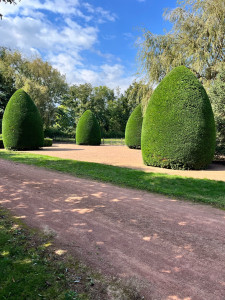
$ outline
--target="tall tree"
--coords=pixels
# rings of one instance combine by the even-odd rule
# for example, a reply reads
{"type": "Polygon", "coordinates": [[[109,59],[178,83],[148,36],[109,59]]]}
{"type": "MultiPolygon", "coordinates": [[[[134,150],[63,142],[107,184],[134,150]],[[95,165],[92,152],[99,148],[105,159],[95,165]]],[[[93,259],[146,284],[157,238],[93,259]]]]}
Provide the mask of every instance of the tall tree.
{"type": "Polygon", "coordinates": [[[171,31],[164,35],[156,35],[147,30],[144,31],[144,40],[140,47],[139,56],[142,66],[141,70],[145,73],[150,83],[157,83],[173,68],[179,65],[185,65],[191,69],[202,81],[205,86],[209,86],[211,80],[215,78],[221,66],[225,64],[225,4],[224,0],[183,0],[178,2],[178,7],[172,10],[166,10],[164,14],[165,19],[171,21],[173,26],[171,31]]]}
{"type": "Polygon", "coordinates": [[[6,82],[11,82],[13,88],[17,89],[22,88],[29,94],[37,106],[40,112],[44,122],[44,127],[47,128],[52,124],[56,107],[63,99],[63,98],[68,91],[68,86],[66,82],[65,76],[61,75],[59,71],[55,69],[48,63],[43,61],[39,58],[28,60],[30,59],[23,58],[20,52],[12,52],[5,49],[1,49],[0,54],[0,73],[6,82]]]}
{"type": "Polygon", "coordinates": [[[127,99],[128,104],[130,113],[134,110],[136,106],[140,103],[142,104],[142,109],[143,113],[144,113],[149,100],[153,91],[153,88],[148,84],[144,84],[142,81],[138,82],[136,81],[132,83],[125,92],[125,96],[127,99]]]}
{"type": "Polygon", "coordinates": [[[217,143],[216,152],[219,156],[220,154],[225,155],[225,69],[222,69],[219,73],[211,86],[209,90],[209,95],[214,113],[217,129],[217,143]]]}

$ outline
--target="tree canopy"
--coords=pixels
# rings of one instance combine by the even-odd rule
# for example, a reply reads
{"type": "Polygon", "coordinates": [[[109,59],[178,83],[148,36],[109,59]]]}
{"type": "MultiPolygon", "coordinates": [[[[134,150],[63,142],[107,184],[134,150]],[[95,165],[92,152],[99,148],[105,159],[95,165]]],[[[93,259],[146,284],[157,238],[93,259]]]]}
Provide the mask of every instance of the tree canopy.
{"type": "Polygon", "coordinates": [[[54,116],[56,107],[62,100],[65,96],[69,88],[64,75],[61,75],[59,71],[53,68],[48,62],[44,62],[41,58],[28,59],[23,57],[21,53],[18,51],[13,52],[3,48],[0,48],[0,78],[1,82],[0,93],[4,92],[4,90],[8,90],[8,94],[5,94],[4,98],[0,98],[1,101],[0,105],[3,110],[13,92],[17,89],[23,88],[31,97],[37,106],[41,114],[44,123],[44,127],[47,128],[54,122],[54,116]]]}
{"type": "Polygon", "coordinates": [[[225,4],[224,0],[183,0],[178,2],[178,7],[172,10],[166,10],[164,14],[165,19],[170,21],[173,25],[171,31],[163,35],[156,35],[146,29],[143,34],[144,40],[140,47],[139,56],[142,66],[141,70],[145,72],[147,78],[150,83],[159,83],[165,75],[176,66],[184,65],[191,69],[203,83],[207,87],[211,80],[215,78],[221,66],[225,64],[225,4]]]}
{"type": "Polygon", "coordinates": [[[225,69],[222,69],[218,74],[215,80],[211,86],[209,90],[209,95],[214,113],[217,129],[217,141],[216,154],[218,155],[222,154],[225,155],[225,69]]]}

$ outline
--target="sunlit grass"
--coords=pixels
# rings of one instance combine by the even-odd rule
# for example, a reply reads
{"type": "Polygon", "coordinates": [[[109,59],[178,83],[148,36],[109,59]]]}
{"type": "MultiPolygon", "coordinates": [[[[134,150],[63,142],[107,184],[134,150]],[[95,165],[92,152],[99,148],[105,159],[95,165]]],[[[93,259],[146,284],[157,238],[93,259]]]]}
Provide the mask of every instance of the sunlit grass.
{"type": "Polygon", "coordinates": [[[41,155],[18,152],[12,152],[1,150],[0,153],[0,158],[14,161],[26,164],[33,165],[59,171],[79,177],[87,178],[110,183],[121,186],[143,190],[156,193],[162,194],[179,199],[189,200],[202,203],[209,204],[215,207],[225,209],[225,182],[202,179],[196,179],[164,174],[151,173],[130,169],[101,164],[77,161],[41,155]]]}

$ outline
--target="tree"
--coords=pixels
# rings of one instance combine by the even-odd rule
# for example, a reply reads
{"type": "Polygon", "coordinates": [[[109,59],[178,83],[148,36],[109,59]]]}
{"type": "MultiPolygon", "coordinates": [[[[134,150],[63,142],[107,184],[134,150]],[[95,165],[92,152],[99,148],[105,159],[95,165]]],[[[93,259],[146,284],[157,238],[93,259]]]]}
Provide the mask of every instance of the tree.
{"type": "Polygon", "coordinates": [[[166,10],[163,16],[173,24],[172,30],[168,33],[164,35],[155,35],[149,31],[144,30],[144,40],[140,47],[139,56],[142,66],[141,70],[146,74],[147,78],[150,83],[159,83],[165,75],[176,66],[185,65],[192,70],[207,88],[212,80],[215,78],[221,66],[225,64],[225,4],[224,0],[184,0],[178,2],[179,6],[173,10],[166,10]]]}
{"type": "Polygon", "coordinates": [[[75,119],[74,110],[64,105],[59,105],[61,106],[58,106],[55,112],[54,121],[54,128],[55,128],[61,132],[65,133],[67,136],[67,134],[70,136],[75,136],[75,127],[76,129],[75,119]]]}
{"type": "Polygon", "coordinates": [[[127,98],[128,104],[130,111],[130,113],[134,110],[137,105],[141,103],[142,105],[142,109],[143,113],[145,112],[148,102],[152,94],[153,90],[152,86],[148,84],[146,84],[142,81],[139,82],[135,81],[128,87],[128,88],[125,92],[125,97],[127,98]]]}
{"type": "Polygon", "coordinates": [[[212,84],[209,90],[209,95],[214,113],[216,123],[217,131],[217,139],[216,154],[219,155],[225,155],[225,69],[222,69],[217,76],[215,80],[212,84]]]}
{"type": "Polygon", "coordinates": [[[99,123],[102,130],[104,131],[108,131],[109,127],[108,106],[110,101],[114,101],[115,99],[114,91],[105,86],[94,87],[90,84],[86,83],[85,84],[75,85],[71,86],[69,90],[68,97],[64,98],[63,105],[69,109],[74,111],[74,121],[77,125],[79,119],[83,113],[87,110],[91,110],[95,115],[99,123]]]}
{"type": "Polygon", "coordinates": [[[47,128],[53,123],[56,106],[61,103],[68,91],[68,85],[66,82],[65,76],[61,75],[59,71],[55,69],[48,63],[39,58],[32,59],[30,60],[22,57],[21,53],[17,51],[13,52],[2,48],[0,59],[0,71],[3,77],[6,81],[10,79],[13,88],[19,89],[22,88],[29,94],[37,106],[41,114],[44,123],[44,127],[47,128]]]}

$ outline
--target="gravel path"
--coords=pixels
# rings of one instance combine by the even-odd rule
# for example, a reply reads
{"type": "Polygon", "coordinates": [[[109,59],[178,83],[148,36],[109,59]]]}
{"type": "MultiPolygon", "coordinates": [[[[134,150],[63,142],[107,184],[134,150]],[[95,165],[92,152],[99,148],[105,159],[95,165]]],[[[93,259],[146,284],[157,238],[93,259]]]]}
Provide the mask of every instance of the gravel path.
{"type": "Polygon", "coordinates": [[[160,300],[164,299],[175,300],[225,300],[225,212],[208,206],[194,204],[167,198],[163,196],[135,190],[122,188],[89,180],[80,179],[56,172],[3,160],[0,160],[1,169],[0,186],[0,204],[12,210],[14,214],[21,217],[29,225],[54,232],[60,249],[73,253],[98,270],[106,274],[127,278],[133,280],[147,300],[160,300]]]}
{"type": "Polygon", "coordinates": [[[208,178],[208,179],[225,181],[225,165],[216,164],[212,164],[205,170],[199,170],[195,171],[191,170],[190,171],[174,170],[159,168],[144,165],[142,159],[141,151],[139,150],[130,149],[125,146],[112,146],[108,145],[94,146],[82,146],[74,144],[53,144],[53,147],[44,148],[44,149],[36,151],[31,151],[34,153],[75,160],[93,162],[112,165],[131,168],[138,169],[147,172],[164,173],[174,175],[179,175],[188,177],[199,178],[208,178]]]}

